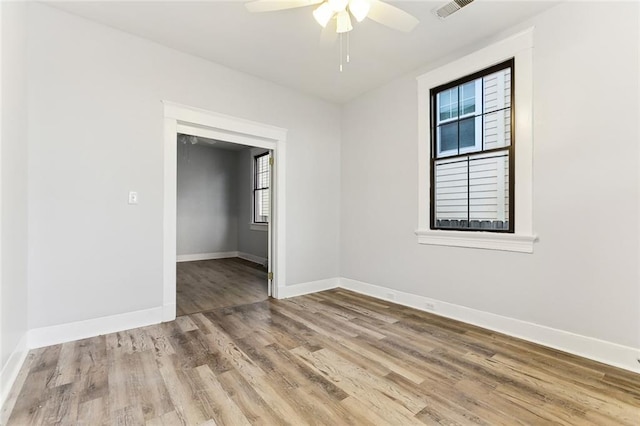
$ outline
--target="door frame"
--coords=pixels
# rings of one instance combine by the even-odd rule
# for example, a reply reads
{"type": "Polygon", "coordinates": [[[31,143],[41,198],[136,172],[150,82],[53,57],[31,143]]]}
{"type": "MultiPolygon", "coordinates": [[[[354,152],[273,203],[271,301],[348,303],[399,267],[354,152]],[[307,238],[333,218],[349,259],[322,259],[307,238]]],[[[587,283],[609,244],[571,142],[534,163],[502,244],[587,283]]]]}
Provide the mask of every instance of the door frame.
{"type": "Polygon", "coordinates": [[[177,221],[177,134],[182,133],[267,149],[272,151],[273,159],[272,217],[270,222],[272,255],[271,263],[273,272],[272,293],[274,298],[278,298],[278,289],[285,286],[286,259],[285,240],[285,213],[286,199],[285,195],[286,145],[287,129],[277,127],[163,100],[164,108],[164,175],[163,232],[163,298],[162,321],[173,321],[176,316],[176,253],[177,221]]]}

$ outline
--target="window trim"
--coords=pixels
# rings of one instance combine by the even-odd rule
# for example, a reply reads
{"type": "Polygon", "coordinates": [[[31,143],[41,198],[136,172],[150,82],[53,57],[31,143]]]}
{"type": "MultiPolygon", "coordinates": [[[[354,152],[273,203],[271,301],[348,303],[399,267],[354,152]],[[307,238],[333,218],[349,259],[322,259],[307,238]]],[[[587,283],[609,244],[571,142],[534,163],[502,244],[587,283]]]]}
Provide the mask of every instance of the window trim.
{"type": "MultiPolygon", "coordinates": [[[[439,111],[437,107],[437,94],[455,87],[461,87],[470,82],[475,82],[476,99],[478,99],[479,86],[483,86],[485,77],[509,68],[512,83],[510,87],[510,113],[512,130],[515,124],[515,80],[515,61],[513,57],[502,62],[486,68],[469,75],[430,89],[430,103],[431,107],[430,126],[431,130],[430,171],[430,212],[429,229],[434,230],[443,230],[448,232],[456,230],[455,228],[445,228],[436,226],[435,195],[435,164],[437,160],[442,160],[460,158],[467,156],[489,153],[507,152],[509,161],[508,165],[509,179],[509,209],[508,216],[509,228],[487,230],[472,228],[457,230],[464,232],[514,233],[515,227],[515,205],[514,201],[515,189],[515,161],[515,132],[510,132],[510,142],[508,146],[497,147],[486,150],[482,149],[484,145],[483,117],[485,116],[483,90],[480,90],[480,110],[464,115],[459,115],[456,119],[458,123],[468,117],[477,117],[474,121],[475,131],[474,137],[475,141],[474,146],[456,150],[455,154],[442,155],[440,148],[440,137],[436,137],[442,123],[439,119],[439,111]],[[480,121],[480,132],[478,133],[478,121],[480,121]],[[476,119],[481,116],[481,120],[476,119]],[[432,127],[431,123],[435,123],[432,127]]],[[[458,130],[458,146],[459,142],[459,125],[458,130]]],[[[472,220],[469,216],[467,220],[472,220]]]]}
{"type": "Polygon", "coordinates": [[[533,40],[533,27],[424,74],[418,77],[418,108],[419,116],[418,163],[419,167],[418,198],[418,227],[415,232],[419,244],[475,248],[531,253],[537,237],[533,231],[533,40]],[[513,57],[517,71],[512,77],[512,84],[516,86],[515,97],[512,101],[514,111],[512,131],[519,146],[512,159],[515,169],[514,210],[516,217],[513,233],[504,233],[431,229],[430,224],[431,164],[431,102],[430,89],[470,75],[505,61],[513,57]]]}

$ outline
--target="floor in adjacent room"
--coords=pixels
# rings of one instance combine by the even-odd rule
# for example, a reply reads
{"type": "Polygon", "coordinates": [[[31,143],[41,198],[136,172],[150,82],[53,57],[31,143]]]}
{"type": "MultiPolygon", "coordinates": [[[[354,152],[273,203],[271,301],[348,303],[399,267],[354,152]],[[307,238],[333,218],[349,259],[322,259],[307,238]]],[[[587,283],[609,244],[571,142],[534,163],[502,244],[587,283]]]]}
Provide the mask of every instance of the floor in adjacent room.
{"type": "Polygon", "coordinates": [[[363,425],[456,424],[557,424],[637,425],[640,413],[640,375],[424,312],[338,289],[284,300],[267,300],[178,317],[176,321],[72,342],[31,351],[9,398],[9,407],[15,405],[7,425],[84,424],[210,425],[283,424],[363,425]]]}
{"type": "Polygon", "coordinates": [[[177,263],[177,294],[176,298],[177,306],[177,316],[207,311],[214,309],[252,303],[267,300],[267,270],[261,265],[237,257],[231,258],[177,263]]]}

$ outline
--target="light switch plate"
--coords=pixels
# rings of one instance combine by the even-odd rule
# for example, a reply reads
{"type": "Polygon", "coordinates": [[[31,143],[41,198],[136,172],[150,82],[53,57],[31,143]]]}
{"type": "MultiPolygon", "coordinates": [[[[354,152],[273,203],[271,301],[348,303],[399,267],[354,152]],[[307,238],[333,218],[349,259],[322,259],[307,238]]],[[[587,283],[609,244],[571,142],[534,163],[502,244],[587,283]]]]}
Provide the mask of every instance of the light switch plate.
{"type": "Polygon", "coordinates": [[[129,193],[128,202],[130,204],[138,204],[138,193],[134,191],[130,191],[129,193]]]}

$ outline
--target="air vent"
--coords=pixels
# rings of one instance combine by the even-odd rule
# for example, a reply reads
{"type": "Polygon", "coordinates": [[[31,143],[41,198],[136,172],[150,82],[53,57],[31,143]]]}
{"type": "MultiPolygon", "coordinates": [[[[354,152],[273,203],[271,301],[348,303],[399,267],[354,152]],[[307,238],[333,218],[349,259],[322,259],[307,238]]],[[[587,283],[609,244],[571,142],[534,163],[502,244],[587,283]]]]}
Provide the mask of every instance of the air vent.
{"type": "Polygon", "coordinates": [[[439,18],[443,19],[458,11],[462,8],[472,3],[475,0],[454,0],[437,9],[435,13],[439,18]]]}

